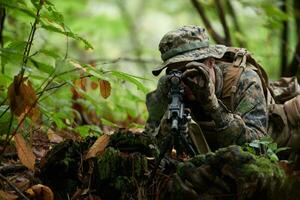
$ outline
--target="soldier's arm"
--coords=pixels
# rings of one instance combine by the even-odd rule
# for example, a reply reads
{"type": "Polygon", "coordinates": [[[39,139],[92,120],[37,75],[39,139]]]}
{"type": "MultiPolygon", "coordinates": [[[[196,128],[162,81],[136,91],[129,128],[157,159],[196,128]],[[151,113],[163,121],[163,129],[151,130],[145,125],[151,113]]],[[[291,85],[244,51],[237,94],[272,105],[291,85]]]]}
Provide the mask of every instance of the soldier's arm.
{"type": "Polygon", "coordinates": [[[218,141],[222,146],[226,146],[232,144],[238,144],[240,145],[253,140],[258,139],[267,134],[266,132],[267,120],[267,108],[261,81],[258,75],[253,70],[246,69],[242,74],[239,81],[238,87],[234,104],[235,105],[235,109],[234,113],[231,113],[220,104],[220,106],[212,116],[218,128],[218,141]]]}
{"type": "Polygon", "coordinates": [[[165,87],[160,85],[165,77],[166,76],[162,77],[158,83],[157,89],[151,92],[146,95],[146,104],[149,116],[146,122],[145,128],[145,132],[150,135],[155,136],[156,136],[159,127],[160,121],[165,112],[166,112],[168,104],[168,99],[166,91],[162,91],[161,87],[165,87]]]}

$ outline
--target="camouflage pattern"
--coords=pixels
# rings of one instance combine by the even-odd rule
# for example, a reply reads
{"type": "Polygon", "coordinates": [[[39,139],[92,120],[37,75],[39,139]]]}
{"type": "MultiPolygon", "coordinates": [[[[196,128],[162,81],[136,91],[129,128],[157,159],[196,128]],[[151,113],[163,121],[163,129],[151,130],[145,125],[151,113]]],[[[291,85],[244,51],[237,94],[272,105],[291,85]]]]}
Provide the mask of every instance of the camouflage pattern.
{"type": "MultiPolygon", "coordinates": [[[[253,140],[258,139],[267,134],[266,132],[267,122],[267,108],[260,78],[252,69],[245,69],[240,78],[237,89],[236,97],[234,101],[234,112],[230,111],[225,99],[220,96],[222,88],[217,86],[215,94],[219,101],[219,107],[211,113],[206,113],[199,103],[186,101],[186,106],[191,109],[191,113],[193,120],[197,122],[201,128],[206,138],[209,145],[212,150],[232,144],[236,144],[240,145],[253,140]]],[[[163,96],[156,90],[147,94],[146,103],[149,114],[146,126],[146,132],[153,136],[157,136],[160,126],[160,121],[167,109],[168,96],[163,96]]],[[[216,67],[216,79],[218,86],[222,85],[223,78],[226,74],[227,65],[219,63],[216,67]]]]}
{"type": "Polygon", "coordinates": [[[157,76],[167,66],[171,64],[189,61],[199,60],[204,59],[209,57],[220,58],[223,56],[226,51],[227,47],[223,45],[209,45],[209,39],[206,33],[205,29],[197,26],[189,25],[191,26],[184,26],[176,30],[168,32],[161,40],[159,46],[159,50],[161,53],[161,57],[164,62],[158,67],[151,72],[157,76]]]}
{"type": "MultiPolygon", "coordinates": [[[[185,100],[186,107],[190,108],[193,120],[197,122],[201,128],[206,138],[209,145],[212,150],[232,144],[236,144],[240,145],[253,140],[258,139],[267,134],[267,110],[266,101],[264,96],[262,84],[258,74],[248,67],[243,71],[237,84],[237,89],[233,105],[233,111],[229,111],[228,99],[222,98],[222,90],[223,80],[229,65],[220,61],[215,64],[216,81],[215,88],[215,96],[218,100],[213,110],[208,110],[202,107],[198,101],[190,102],[185,100]]],[[[171,63],[182,62],[187,62],[213,57],[217,59],[222,57],[226,51],[226,47],[222,48],[223,50],[217,51],[217,47],[208,46],[195,49],[189,49],[186,44],[196,41],[207,41],[208,39],[205,33],[204,29],[194,26],[186,26],[175,31],[171,31],[164,36],[160,43],[160,49],[164,63],[158,70],[152,72],[158,74],[171,63]],[[175,52],[165,56],[166,52],[170,52],[173,48],[175,52]],[[182,51],[177,49],[185,45],[182,51]]],[[[156,136],[159,132],[161,124],[161,120],[166,112],[168,104],[168,96],[160,90],[155,90],[147,94],[146,99],[146,103],[149,115],[145,129],[146,132],[152,136],[156,136]]]]}

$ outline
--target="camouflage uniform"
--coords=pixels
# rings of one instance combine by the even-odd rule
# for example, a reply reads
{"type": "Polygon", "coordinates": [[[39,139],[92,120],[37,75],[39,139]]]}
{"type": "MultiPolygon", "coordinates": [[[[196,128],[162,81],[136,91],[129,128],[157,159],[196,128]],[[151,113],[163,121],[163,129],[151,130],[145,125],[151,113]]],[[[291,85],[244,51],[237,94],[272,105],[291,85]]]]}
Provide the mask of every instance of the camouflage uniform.
{"type": "MultiPolygon", "coordinates": [[[[215,88],[215,94],[218,100],[216,107],[212,110],[207,111],[196,101],[193,102],[185,101],[186,106],[190,109],[193,120],[200,126],[211,149],[227,146],[231,144],[242,144],[266,135],[267,119],[267,108],[261,81],[256,72],[249,68],[246,68],[241,75],[237,85],[236,95],[235,95],[233,111],[229,111],[229,102],[227,98],[222,95],[223,91],[223,80],[226,76],[227,70],[230,64],[217,60],[224,56],[227,48],[222,45],[208,45],[208,38],[205,33],[205,29],[195,26],[185,26],[181,28],[166,34],[161,41],[159,47],[164,63],[157,69],[152,71],[154,75],[158,75],[164,68],[169,67],[171,63],[198,61],[210,57],[215,58],[216,64],[214,68],[216,77],[215,88]]],[[[159,132],[160,126],[160,122],[168,106],[168,98],[159,88],[147,94],[146,103],[149,114],[146,126],[146,132],[155,137],[159,132]]],[[[164,75],[161,79],[165,79],[164,75]]]]}

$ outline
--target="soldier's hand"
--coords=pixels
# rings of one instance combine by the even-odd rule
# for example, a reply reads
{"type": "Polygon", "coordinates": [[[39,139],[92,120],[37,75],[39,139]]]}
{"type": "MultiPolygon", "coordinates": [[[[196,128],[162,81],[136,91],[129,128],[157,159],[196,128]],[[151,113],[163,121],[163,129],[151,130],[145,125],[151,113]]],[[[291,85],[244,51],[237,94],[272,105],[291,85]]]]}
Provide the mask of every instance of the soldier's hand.
{"type": "Polygon", "coordinates": [[[202,63],[196,62],[191,62],[186,65],[186,69],[188,69],[183,73],[182,78],[182,80],[188,87],[192,92],[196,99],[199,103],[208,103],[210,100],[212,95],[214,95],[215,90],[214,85],[211,79],[208,71],[206,66],[202,63]]]}
{"type": "Polygon", "coordinates": [[[164,76],[163,76],[159,79],[157,87],[157,91],[159,91],[162,95],[167,97],[168,93],[170,90],[171,85],[170,84],[168,77],[166,75],[164,76]]]}

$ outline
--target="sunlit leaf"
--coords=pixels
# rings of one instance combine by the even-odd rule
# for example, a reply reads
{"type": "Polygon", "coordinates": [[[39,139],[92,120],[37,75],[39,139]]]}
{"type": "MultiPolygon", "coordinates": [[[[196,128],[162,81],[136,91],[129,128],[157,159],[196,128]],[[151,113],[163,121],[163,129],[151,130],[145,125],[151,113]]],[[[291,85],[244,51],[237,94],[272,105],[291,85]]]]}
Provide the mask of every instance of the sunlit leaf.
{"type": "Polygon", "coordinates": [[[99,80],[100,93],[103,98],[105,98],[105,99],[109,97],[111,93],[111,86],[109,82],[105,80],[99,80]]]}
{"type": "Polygon", "coordinates": [[[97,155],[101,155],[104,151],[107,145],[109,144],[110,140],[110,136],[105,134],[103,135],[97,139],[93,145],[91,146],[86,155],[85,159],[87,159],[95,157],[97,155]]]}
{"type": "Polygon", "coordinates": [[[18,132],[16,135],[15,133],[14,139],[17,151],[18,156],[23,165],[24,165],[29,169],[33,171],[34,171],[35,160],[36,158],[31,148],[26,142],[22,135],[21,136],[18,132]]]}
{"type": "Polygon", "coordinates": [[[52,21],[58,23],[62,25],[64,24],[64,19],[63,15],[59,12],[57,12],[53,4],[51,5],[48,4],[45,6],[48,12],[45,17],[50,21],[52,21]]]}
{"type": "Polygon", "coordinates": [[[105,125],[113,127],[118,128],[118,125],[106,119],[102,118],[101,117],[101,121],[103,125],[105,125]]]}
{"type": "Polygon", "coordinates": [[[18,10],[31,17],[35,18],[36,16],[36,15],[35,11],[31,9],[26,7],[25,5],[20,2],[16,3],[15,1],[7,0],[1,0],[1,5],[5,6],[6,8],[15,9],[13,10],[18,10]]]}
{"type": "Polygon", "coordinates": [[[72,38],[78,41],[82,41],[87,49],[93,49],[93,46],[85,39],[70,31],[67,31],[62,27],[58,24],[56,24],[53,22],[49,23],[51,22],[45,23],[47,22],[42,22],[41,25],[41,27],[51,32],[54,32],[59,33],[72,38]]]}
{"type": "Polygon", "coordinates": [[[123,72],[117,71],[110,71],[112,75],[116,77],[129,82],[132,83],[137,86],[137,88],[145,93],[148,91],[146,87],[139,81],[138,82],[137,78],[143,79],[143,78],[131,75],[123,72]]]}
{"type": "Polygon", "coordinates": [[[279,153],[279,152],[291,149],[290,147],[281,147],[277,149],[276,149],[275,153],[279,153]]]}

